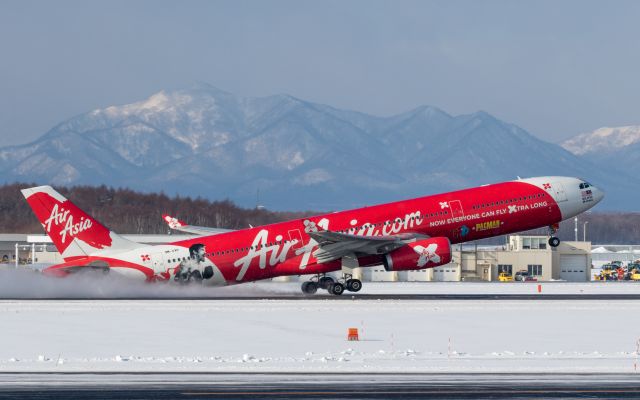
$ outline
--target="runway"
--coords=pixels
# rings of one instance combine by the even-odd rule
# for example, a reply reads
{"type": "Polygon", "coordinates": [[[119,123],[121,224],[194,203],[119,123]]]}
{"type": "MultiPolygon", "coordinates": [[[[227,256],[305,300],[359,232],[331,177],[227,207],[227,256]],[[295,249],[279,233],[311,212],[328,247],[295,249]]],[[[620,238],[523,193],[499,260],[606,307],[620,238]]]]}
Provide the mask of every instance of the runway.
{"type": "Polygon", "coordinates": [[[296,374],[198,374],[173,372],[164,374],[109,375],[91,374],[0,374],[0,397],[10,399],[51,399],[55,398],[76,399],[92,398],[97,399],[253,399],[261,398],[276,399],[322,398],[343,399],[419,399],[428,398],[451,399],[478,399],[483,398],[512,399],[540,397],[558,399],[587,398],[640,398],[640,379],[639,375],[603,374],[544,374],[512,373],[508,374],[480,373],[448,374],[378,374],[374,373],[296,374]]]}
{"type": "Polygon", "coordinates": [[[180,301],[244,301],[269,300],[300,301],[315,300],[348,301],[393,300],[423,301],[427,300],[440,301],[446,300],[461,301],[479,301],[484,300],[507,301],[560,301],[564,300],[575,301],[614,300],[640,300],[640,289],[636,295],[631,293],[617,294],[612,293],[592,294],[440,294],[346,294],[338,296],[323,293],[314,295],[292,294],[264,295],[229,296],[207,297],[186,297],[182,296],[174,297],[150,296],[134,297],[129,295],[125,296],[93,297],[35,297],[31,298],[15,297],[0,297],[0,300],[40,301],[44,300],[49,301],[107,301],[120,300],[124,301],[139,300],[153,300],[168,299],[180,301]]]}

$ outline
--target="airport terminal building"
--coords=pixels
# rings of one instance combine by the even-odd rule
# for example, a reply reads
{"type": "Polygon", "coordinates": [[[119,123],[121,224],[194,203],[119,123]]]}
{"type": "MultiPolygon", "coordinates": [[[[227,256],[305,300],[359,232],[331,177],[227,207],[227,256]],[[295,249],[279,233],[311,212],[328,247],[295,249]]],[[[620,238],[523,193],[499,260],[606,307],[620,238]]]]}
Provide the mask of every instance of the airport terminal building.
{"type": "MultiPolygon", "coordinates": [[[[547,245],[547,236],[533,236],[511,235],[503,246],[479,246],[475,244],[454,245],[452,263],[436,268],[412,271],[388,272],[381,266],[362,269],[356,272],[363,281],[497,281],[500,273],[514,275],[519,271],[527,271],[529,275],[540,281],[560,280],[579,282],[591,280],[592,251],[590,242],[561,242],[560,246],[554,249],[547,245]]],[[[33,260],[37,263],[59,263],[63,260],[47,235],[0,234],[0,256],[4,262],[16,265],[30,264],[33,260]]],[[[193,235],[122,235],[128,239],[141,243],[158,244],[193,238],[193,235]]],[[[602,249],[595,257],[600,260],[603,256],[602,249]]],[[[294,280],[299,278],[291,277],[285,279],[294,280]]],[[[599,250],[603,247],[593,246],[599,250]]],[[[307,279],[302,275],[301,280],[307,279]]]]}

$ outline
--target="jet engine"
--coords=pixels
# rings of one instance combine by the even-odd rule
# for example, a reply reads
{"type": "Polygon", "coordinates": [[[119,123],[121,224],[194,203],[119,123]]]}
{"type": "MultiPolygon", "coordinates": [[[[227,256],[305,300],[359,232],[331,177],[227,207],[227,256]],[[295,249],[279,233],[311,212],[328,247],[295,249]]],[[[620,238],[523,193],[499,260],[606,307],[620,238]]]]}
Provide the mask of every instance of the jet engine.
{"type": "Polygon", "coordinates": [[[449,263],[451,260],[451,245],[449,240],[445,237],[433,237],[435,238],[424,239],[409,243],[385,255],[383,259],[384,268],[388,271],[395,271],[416,270],[435,267],[449,263]]]}

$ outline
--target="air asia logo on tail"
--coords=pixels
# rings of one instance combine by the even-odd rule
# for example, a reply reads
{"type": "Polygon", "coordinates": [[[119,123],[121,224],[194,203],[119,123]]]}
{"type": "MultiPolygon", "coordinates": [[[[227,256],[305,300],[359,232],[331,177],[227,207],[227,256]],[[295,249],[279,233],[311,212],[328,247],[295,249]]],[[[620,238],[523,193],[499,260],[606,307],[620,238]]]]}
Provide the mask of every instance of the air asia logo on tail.
{"type": "Polygon", "coordinates": [[[84,217],[80,217],[80,221],[78,223],[74,223],[74,219],[73,215],[69,215],[70,211],[63,208],[59,208],[58,204],[55,204],[50,216],[45,222],[45,228],[48,234],[51,230],[52,221],[56,226],[64,224],[64,228],[60,232],[62,244],[66,242],[67,236],[74,237],[79,233],[89,229],[93,226],[91,219],[85,219],[84,217]]]}
{"type": "Polygon", "coordinates": [[[41,192],[34,194],[27,199],[47,233],[51,238],[60,252],[63,253],[74,239],[77,238],[93,248],[100,249],[110,247],[112,243],[109,230],[94,220],[68,200],[61,202],[46,193],[41,192]]]}
{"type": "Polygon", "coordinates": [[[185,226],[186,224],[178,219],[169,215],[163,213],[163,217],[166,222],[170,228],[175,229],[185,226]]]}
{"type": "Polygon", "coordinates": [[[439,255],[436,252],[439,245],[432,243],[426,247],[419,245],[413,247],[414,251],[420,255],[417,266],[421,267],[425,266],[428,262],[440,263],[441,259],[439,255]]]}

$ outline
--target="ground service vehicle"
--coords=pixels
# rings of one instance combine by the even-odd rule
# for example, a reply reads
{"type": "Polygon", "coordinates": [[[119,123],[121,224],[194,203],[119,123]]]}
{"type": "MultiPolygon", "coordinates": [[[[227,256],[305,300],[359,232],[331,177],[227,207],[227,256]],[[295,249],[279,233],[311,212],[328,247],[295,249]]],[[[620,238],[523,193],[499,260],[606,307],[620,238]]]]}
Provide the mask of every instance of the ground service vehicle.
{"type": "Polygon", "coordinates": [[[529,281],[537,281],[537,279],[530,275],[528,271],[524,270],[516,272],[515,276],[515,280],[518,281],[524,282],[529,281]]]}
{"type": "Polygon", "coordinates": [[[627,280],[640,281],[640,263],[629,263],[627,266],[627,271],[626,278],[627,280]]]}
{"type": "Polygon", "coordinates": [[[505,272],[501,272],[498,277],[498,281],[503,282],[511,282],[515,279],[510,274],[505,272]]]}

